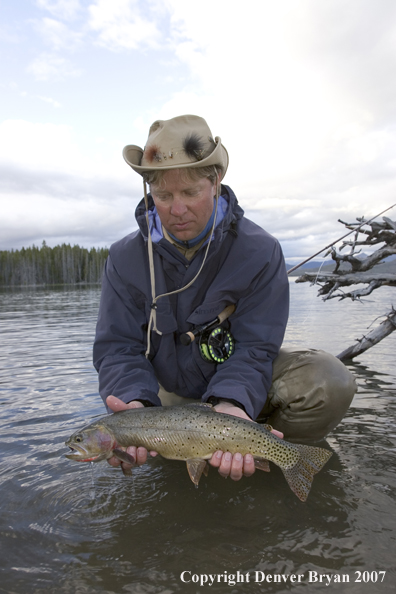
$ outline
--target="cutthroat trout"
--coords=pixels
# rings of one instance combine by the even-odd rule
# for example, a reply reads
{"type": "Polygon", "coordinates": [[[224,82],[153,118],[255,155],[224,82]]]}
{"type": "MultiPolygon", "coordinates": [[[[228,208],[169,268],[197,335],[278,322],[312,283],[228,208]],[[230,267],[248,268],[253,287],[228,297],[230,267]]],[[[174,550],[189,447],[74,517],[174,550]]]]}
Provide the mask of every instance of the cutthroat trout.
{"type": "Polygon", "coordinates": [[[202,474],[207,474],[208,466],[207,461],[216,450],[228,451],[232,453],[252,454],[257,468],[269,471],[269,460],[279,466],[292,490],[301,501],[306,501],[314,475],[321,470],[332,454],[328,451],[322,448],[290,443],[277,437],[269,431],[269,427],[236,417],[214,411],[211,405],[201,404],[188,404],[184,405],[131,409],[114,413],[98,420],[76,432],[66,441],[66,445],[73,451],[65,456],[72,460],[84,462],[95,462],[116,456],[123,461],[134,463],[134,458],[121,449],[130,446],[142,446],[150,450],[155,450],[165,458],[186,461],[189,476],[197,487],[202,474]]]}

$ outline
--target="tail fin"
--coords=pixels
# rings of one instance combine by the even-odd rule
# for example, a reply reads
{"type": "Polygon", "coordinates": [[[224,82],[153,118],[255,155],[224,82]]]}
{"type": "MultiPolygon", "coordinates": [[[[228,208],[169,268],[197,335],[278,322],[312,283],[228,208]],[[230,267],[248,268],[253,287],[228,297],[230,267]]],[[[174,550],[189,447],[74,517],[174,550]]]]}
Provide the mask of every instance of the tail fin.
{"type": "Polygon", "coordinates": [[[301,501],[306,501],[311,487],[314,475],[319,472],[333,454],[326,449],[299,444],[295,444],[300,453],[300,457],[295,466],[290,469],[281,469],[291,489],[301,501]]]}

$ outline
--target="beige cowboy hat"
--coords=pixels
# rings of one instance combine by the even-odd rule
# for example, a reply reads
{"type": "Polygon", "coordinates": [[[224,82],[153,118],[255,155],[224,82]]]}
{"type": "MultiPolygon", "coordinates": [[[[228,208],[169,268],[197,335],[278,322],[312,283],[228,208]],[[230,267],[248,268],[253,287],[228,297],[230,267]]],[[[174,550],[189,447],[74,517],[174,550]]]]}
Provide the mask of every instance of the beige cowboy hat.
{"type": "Polygon", "coordinates": [[[133,170],[142,175],[146,172],[159,169],[167,170],[181,168],[194,168],[212,165],[218,165],[222,167],[222,179],[225,175],[228,165],[229,159],[227,150],[221,143],[220,137],[213,138],[210,130],[205,120],[199,116],[191,115],[184,115],[167,120],[157,120],[151,125],[146,146],[142,149],[135,145],[127,145],[123,150],[123,157],[133,170]]]}

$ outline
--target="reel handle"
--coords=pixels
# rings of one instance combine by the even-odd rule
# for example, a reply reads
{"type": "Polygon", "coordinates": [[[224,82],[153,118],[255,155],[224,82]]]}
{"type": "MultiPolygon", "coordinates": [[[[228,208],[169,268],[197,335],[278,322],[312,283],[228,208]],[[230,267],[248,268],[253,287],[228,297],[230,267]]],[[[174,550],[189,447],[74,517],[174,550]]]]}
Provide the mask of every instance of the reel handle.
{"type": "Polygon", "coordinates": [[[193,342],[197,336],[201,335],[205,331],[209,329],[213,326],[219,325],[225,320],[234,312],[236,308],[235,304],[231,304],[226,306],[224,310],[217,316],[215,320],[204,325],[198,326],[193,330],[185,333],[180,336],[180,340],[183,345],[187,346],[193,342]]]}

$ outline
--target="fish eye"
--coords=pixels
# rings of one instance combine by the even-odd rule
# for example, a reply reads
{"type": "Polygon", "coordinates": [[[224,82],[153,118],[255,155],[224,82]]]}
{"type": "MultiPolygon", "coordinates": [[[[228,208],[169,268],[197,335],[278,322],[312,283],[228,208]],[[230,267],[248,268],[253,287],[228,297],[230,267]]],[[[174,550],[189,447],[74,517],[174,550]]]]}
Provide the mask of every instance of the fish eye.
{"type": "Polygon", "coordinates": [[[83,441],[83,436],[80,434],[79,434],[75,437],[75,441],[79,443],[83,441]]]}

